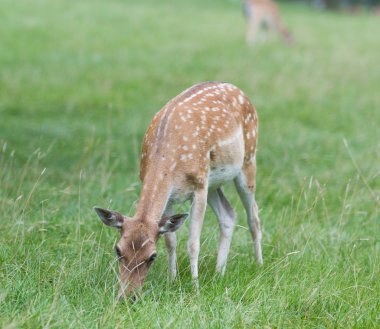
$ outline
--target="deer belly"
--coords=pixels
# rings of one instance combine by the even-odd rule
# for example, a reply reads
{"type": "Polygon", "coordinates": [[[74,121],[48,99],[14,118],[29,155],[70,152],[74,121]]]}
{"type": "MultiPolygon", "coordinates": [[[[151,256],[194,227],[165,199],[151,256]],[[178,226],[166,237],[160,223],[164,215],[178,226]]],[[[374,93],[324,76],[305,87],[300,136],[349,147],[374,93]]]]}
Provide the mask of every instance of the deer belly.
{"type": "Polygon", "coordinates": [[[221,185],[226,182],[233,180],[239,173],[241,169],[241,165],[225,165],[218,167],[214,168],[209,171],[208,180],[208,184],[209,188],[217,187],[221,185]]]}
{"type": "Polygon", "coordinates": [[[210,151],[210,167],[208,177],[208,183],[209,187],[216,187],[226,182],[233,180],[239,173],[243,165],[244,157],[244,142],[241,136],[241,132],[238,132],[235,136],[220,142],[210,151]]]}

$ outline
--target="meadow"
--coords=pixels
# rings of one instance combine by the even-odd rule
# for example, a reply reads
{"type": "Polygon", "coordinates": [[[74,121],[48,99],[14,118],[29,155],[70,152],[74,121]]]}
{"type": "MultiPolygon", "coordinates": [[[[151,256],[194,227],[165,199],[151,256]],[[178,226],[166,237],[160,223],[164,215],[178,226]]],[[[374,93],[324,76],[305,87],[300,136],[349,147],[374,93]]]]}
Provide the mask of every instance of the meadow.
{"type": "MultiPolygon", "coordinates": [[[[305,4],[281,4],[284,19],[296,39],[294,47],[286,47],[276,39],[256,47],[247,47],[244,38],[244,22],[240,2],[221,0],[102,1],[44,0],[0,1],[0,327],[9,328],[380,328],[380,322],[380,51],[380,18],[364,13],[355,16],[314,11],[305,4]],[[238,214],[238,223],[234,233],[225,277],[214,274],[219,229],[213,213],[208,209],[201,241],[199,294],[193,289],[186,250],[188,223],[179,231],[178,262],[179,278],[170,283],[163,239],[159,244],[158,257],[146,280],[142,299],[137,304],[117,303],[117,261],[113,249],[119,233],[101,224],[92,209],[95,205],[112,208],[133,216],[140,189],[138,173],[141,142],[150,119],[167,101],[192,84],[208,80],[230,81],[246,92],[258,110],[260,125],[258,157],[257,198],[262,223],[264,267],[260,268],[254,264],[252,244],[242,207],[232,186],[225,187],[227,194],[238,214]]],[[[186,212],[190,206],[186,204],[178,208],[186,212]]]]}

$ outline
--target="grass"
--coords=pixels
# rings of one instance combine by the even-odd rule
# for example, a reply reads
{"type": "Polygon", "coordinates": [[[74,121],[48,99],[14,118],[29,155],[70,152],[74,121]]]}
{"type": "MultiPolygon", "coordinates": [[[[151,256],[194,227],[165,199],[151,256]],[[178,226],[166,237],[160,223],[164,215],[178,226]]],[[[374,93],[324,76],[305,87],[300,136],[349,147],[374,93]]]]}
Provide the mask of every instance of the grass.
{"type": "Polygon", "coordinates": [[[244,25],[238,1],[124,1],[2,0],[0,4],[0,213],[0,326],[4,328],[112,328],[116,327],[213,328],[298,328],[374,328],[380,326],[379,198],[380,186],[380,64],[379,19],[365,14],[354,16],[315,12],[303,5],[287,4],[282,6],[285,21],[295,35],[296,45],[288,49],[276,40],[252,49],[244,44],[244,25]],[[91,209],[95,205],[114,208],[132,216],[139,193],[138,167],[141,141],[151,117],[171,98],[190,85],[205,80],[219,80],[231,82],[242,88],[257,107],[260,119],[259,165],[257,194],[263,229],[264,268],[257,268],[253,261],[252,245],[241,206],[232,188],[227,186],[227,194],[240,215],[234,235],[226,275],[222,278],[214,274],[218,229],[212,213],[208,210],[202,237],[199,296],[192,288],[186,251],[187,226],[179,231],[179,279],[173,283],[169,281],[163,240],[159,244],[159,256],[144,285],[144,296],[138,304],[116,303],[117,267],[113,246],[118,237],[117,232],[102,226],[91,209]]]}

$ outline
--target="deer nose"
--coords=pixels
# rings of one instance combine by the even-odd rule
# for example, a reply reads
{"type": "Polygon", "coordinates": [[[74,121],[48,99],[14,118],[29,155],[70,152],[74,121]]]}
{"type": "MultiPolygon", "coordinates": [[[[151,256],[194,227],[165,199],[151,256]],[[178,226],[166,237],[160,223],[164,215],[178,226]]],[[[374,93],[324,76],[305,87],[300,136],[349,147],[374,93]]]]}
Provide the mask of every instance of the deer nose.
{"type": "Polygon", "coordinates": [[[134,295],[130,296],[130,301],[133,305],[134,304],[136,303],[138,299],[136,295],[132,294],[134,295]]]}

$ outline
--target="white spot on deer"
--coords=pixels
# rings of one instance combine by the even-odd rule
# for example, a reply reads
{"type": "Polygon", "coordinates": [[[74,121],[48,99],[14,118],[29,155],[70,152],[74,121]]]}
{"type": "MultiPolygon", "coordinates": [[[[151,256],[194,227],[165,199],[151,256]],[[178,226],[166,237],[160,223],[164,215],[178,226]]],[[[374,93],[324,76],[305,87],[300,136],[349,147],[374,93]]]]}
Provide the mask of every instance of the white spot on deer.
{"type": "Polygon", "coordinates": [[[184,154],[183,153],[180,157],[181,162],[182,161],[185,161],[187,158],[188,157],[184,154]]]}
{"type": "Polygon", "coordinates": [[[189,101],[195,97],[195,95],[192,95],[188,97],[184,100],[184,102],[188,102],[189,101]]]}
{"type": "Polygon", "coordinates": [[[251,133],[247,132],[246,137],[249,141],[250,138],[250,134],[251,133]]]}
{"type": "Polygon", "coordinates": [[[194,137],[198,136],[199,133],[200,132],[196,131],[191,135],[194,137]]]}
{"type": "Polygon", "coordinates": [[[185,145],[181,148],[184,150],[188,150],[189,149],[188,146],[185,145]]]}
{"type": "Polygon", "coordinates": [[[244,103],[244,98],[241,94],[237,97],[239,98],[239,102],[242,106],[244,103]]]}
{"type": "Polygon", "coordinates": [[[195,144],[193,144],[192,147],[192,149],[196,150],[195,149],[197,148],[195,144]]]}
{"type": "Polygon", "coordinates": [[[177,163],[176,162],[172,162],[174,163],[170,166],[169,170],[170,168],[170,171],[174,171],[174,170],[176,167],[177,163]]]}
{"type": "Polygon", "coordinates": [[[183,138],[184,141],[188,141],[188,137],[184,135],[183,138]]]}

